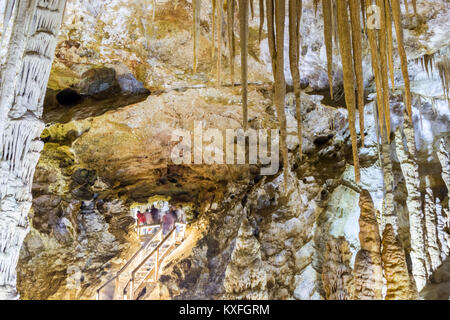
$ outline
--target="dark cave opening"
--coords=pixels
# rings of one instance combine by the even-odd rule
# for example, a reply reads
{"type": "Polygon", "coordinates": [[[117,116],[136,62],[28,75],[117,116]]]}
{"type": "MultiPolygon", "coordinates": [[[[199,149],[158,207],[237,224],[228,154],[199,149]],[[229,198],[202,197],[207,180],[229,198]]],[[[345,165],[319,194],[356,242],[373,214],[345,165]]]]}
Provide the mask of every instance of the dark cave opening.
{"type": "Polygon", "coordinates": [[[57,101],[60,105],[65,106],[71,107],[76,105],[80,103],[82,99],[82,96],[78,93],[70,88],[66,88],[58,93],[56,96],[57,101]]]}

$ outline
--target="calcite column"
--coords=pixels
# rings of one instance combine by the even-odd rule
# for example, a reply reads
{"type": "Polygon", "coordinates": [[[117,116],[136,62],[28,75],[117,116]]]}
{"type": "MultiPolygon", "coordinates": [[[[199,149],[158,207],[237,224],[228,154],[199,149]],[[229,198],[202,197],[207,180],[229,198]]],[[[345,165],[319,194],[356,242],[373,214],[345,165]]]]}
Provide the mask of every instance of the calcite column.
{"type": "Polygon", "coordinates": [[[323,286],[327,300],[349,300],[350,298],[351,288],[350,288],[352,276],[352,270],[350,266],[351,254],[348,243],[344,237],[334,238],[336,237],[332,237],[327,241],[322,270],[322,278],[323,286]]]}
{"type": "Polygon", "coordinates": [[[420,184],[420,180],[416,156],[415,139],[412,125],[407,117],[404,118],[404,133],[406,141],[406,148],[403,142],[403,137],[399,127],[395,133],[396,152],[400,163],[401,169],[406,183],[407,193],[408,193],[406,202],[409,213],[410,234],[411,242],[411,251],[410,253],[412,265],[412,273],[416,282],[417,290],[422,290],[426,283],[427,277],[425,246],[423,223],[423,215],[421,201],[420,184]]]}
{"type": "Polygon", "coordinates": [[[18,297],[16,290],[16,267],[22,242],[28,231],[28,213],[30,209],[32,200],[31,191],[33,175],[43,144],[38,138],[45,126],[41,120],[43,109],[43,103],[65,5],[66,0],[30,0],[12,1],[8,0],[8,13],[11,17],[12,30],[8,46],[8,53],[2,59],[5,63],[1,76],[0,93],[0,299],[13,299],[18,297]]]}
{"type": "Polygon", "coordinates": [[[448,232],[450,229],[450,220],[448,214],[442,207],[440,199],[436,197],[436,205],[437,227],[437,234],[440,251],[441,261],[445,261],[445,259],[449,256],[450,246],[450,236],[448,232]]]}
{"type": "Polygon", "coordinates": [[[425,203],[424,210],[425,216],[426,238],[426,247],[430,261],[429,262],[430,266],[428,267],[429,271],[429,275],[441,265],[440,253],[437,236],[437,229],[436,206],[433,194],[430,183],[430,178],[428,175],[425,179],[426,183],[425,203]]]}
{"type": "Polygon", "coordinates": [[[382,300],[382,295],[383,277],[381,255],[381,242],[379,230],[372,198],[367,190],[363,190],[360,195],[359,203],[360,209],[360,216],[359,220],[360,230],[359,236],[361,247],[356,256],[353,274],[353,299],[360,300],[382,300]]]}
{"type": "Polygon", "coordinates": [[[384,182],[384,195],[382,213],[383,218],[382,219],[381,232],[383,231],[386,224],[391,224],[396,232],[398,231],[398,219],[396,214],[394,202],[393,185],[394,178],[393,177],[392,165],[391,146],[388,142],[386,137],[383,134],[382,139],[382,143],[380,149],[384,182]]]}
{"type": "Polygon", "coordinates": [[[387,284],[387,291],[385,299],[388,300],[405,300],[418,299],[418,293],[409,275],[405,256],[403,247],[400,241],[396,235],[392,225],[388,224],[384,228],[382,243],[383,244],[382,257],[384,273],[387,284]]]}
{"type": "Polygon", "coordinates": [[[450,166],[449,145],[448,138],[444,137],[440,139],[437,152],[437,155],[441,164],[442,170],[441,174],[444,181],[447,187],[448,192],[450,193],[450,166]]]}

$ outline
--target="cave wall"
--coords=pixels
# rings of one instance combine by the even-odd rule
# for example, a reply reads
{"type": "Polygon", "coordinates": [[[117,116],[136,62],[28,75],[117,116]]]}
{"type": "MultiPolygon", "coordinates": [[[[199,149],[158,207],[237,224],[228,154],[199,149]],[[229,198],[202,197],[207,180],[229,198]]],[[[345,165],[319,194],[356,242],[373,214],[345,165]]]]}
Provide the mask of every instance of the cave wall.
{"type": "MultiPolygon", "coordinates": [[[[47,125],[41,137],[45,144],[35,175],[30,232],[21,251],[18,269],[18,289],[24,299],[93,299],[95,289],[116,271],[137,247],[128,208],[134,202],[145,202],[148,197],[159,195],[171,197],[173,203],[193,205],[198,215],[188,229],[186,244],[172,254],[162,272],[159,285],[147,289],[146,298],[183,299],[229,298],[326,299],[322,271],[328,239],[343,237],[348,244],[352,269],[361,248],[358,201],[362,190],[368,190],[373,201],[381,236],[385,225],[383,168],[378,153],[374,108],[374,82],[371,72],[364,72],[365,88],[368,94],[365,109],[365,145],[360,147],[361,186],[354,183],[348,115],[343,102],[331,103],[325,93],[328,86],[320,7],[315,17],[313,1],[303,1],[302,40],[300,67],[302,81],[303,139],[303,161],[298,158],[297,124],[293,94],[289,93],[286,100],[289,158],[292,167],[287,192],[282,189],[283,171],[268,177],[259,176],[257,166],[193,165],[175,166],[168,163],[171,147],[170,137],[174,128],[192,130],[195,121],[203,121],[204,128],[239,128],[241,118],[240,87],[215,88],[216,72],[210,51],[210,3],[202,9],[198,72],[192,74],[191,1],[158,1],[153,22],[151,2],[117,0],[95,1],[69,0],[49,81],[43,118],[47,125]],[[79,101],[61,104],[57,95],[67,88],[79,101]]],[[[415,193],[425,202],[426,176],[430,176],[433,201],[440,204],[441,239],[437,243],[444,262],[448,253],[448,186],[445,165],[449,158],[441,147],[448,135],[449,113],[436,68],[429,76],[414,59],[434,52],[437,59],[449,55],[446,31],[449,3],[437,1],[418,1],[418,15],[404,15],[403,20],[413,96],[414,160],[418,170],[415,193]]],[[[258,44],[258,9],[250,23],[249,72],[249,116],[251,128],[277,128],[273,98],[270,59],[266,37],[258,44]]],[[[398,85],[391,95],[392,134],[398,130],[399,139],[393,139],[389,147],[392,158],[394,212],[397,220],[396,232],[404,250],[405,262],[398,262],[412,274],[410,221],[411,209],[408,205],[409,187],[396,143],[405,141],[401,73],[398,65],[395,76],[398,85]]],[[[444,272],[428,268],[424,284],[427,295],[441,297],[441,284],[448,282],[444,272]]],[[[342,91],[341,65],[335,57],[334,87],[342,91]]],[[[229,71],[224,57],[223,82],[229,81],[229,71]]],[[[415,212],[425,226],[424,207],[415,212]]],[[[289,62],[285,61],[287,81],[290,85],[289,62]]],[[[370,70],[370,61],[364,60],[364,68],[370,70]]]]}

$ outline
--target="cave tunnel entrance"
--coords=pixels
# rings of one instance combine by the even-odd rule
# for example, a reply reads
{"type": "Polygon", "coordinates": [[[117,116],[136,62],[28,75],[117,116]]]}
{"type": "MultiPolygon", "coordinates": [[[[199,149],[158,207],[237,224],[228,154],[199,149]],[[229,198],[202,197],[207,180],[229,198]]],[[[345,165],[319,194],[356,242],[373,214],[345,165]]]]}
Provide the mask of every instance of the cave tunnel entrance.
{"type": "Polygon", "coordinates": [[[150,198],[147,203],[133,203],[130,208],[132,217],[136,220],[136,231],[138,239],[142,242],[145,242],[161,230],[162,237],[166,234],[175,227],[177,236],[184,237],[184,233],[188,219],[187,216],[191,210],[188,206],[178,204],[170,203],[170,198],[162,198],[157,196],[150,198]]]}
{"type": "Polygon", "coordinates": [[[72,107],[80,103],[82,99],[82,97],[79,93],[72,89],[68,88],[67,88],[57,93],[56,98],[57,102],[61,105],[63,106],[72,107]]]}

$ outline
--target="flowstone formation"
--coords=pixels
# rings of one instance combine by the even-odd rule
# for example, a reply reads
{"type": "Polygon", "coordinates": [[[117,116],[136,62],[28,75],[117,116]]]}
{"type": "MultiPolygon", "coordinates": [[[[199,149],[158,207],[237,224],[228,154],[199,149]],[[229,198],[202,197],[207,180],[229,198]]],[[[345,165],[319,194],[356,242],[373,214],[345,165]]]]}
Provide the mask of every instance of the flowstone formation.
{"type": "MultiPolygon", "coordinates": [[[[0,172],[0,297],[17,299],[16,288],[22,299],[94,299],[97,288],[113,276],[139,248],[130,208],[160,199],[189,210],[186,240],[164,260],[157,282],[147,286],[138,299],[449,299],[448,261],[450,238],[449,186],[448,25],[450,5],[445,1],[355,0],[215,1],[67,0],[60,31],[59,27],[65,0],[0,1],[3,18],[0,84],[0,172]],[[280,169],[271,176],[261,175],[262,164],[172,163],[171,154],[180,141],[172,136],[177,129],[192,133],[197,129],[217,129],[225,137],[226,129],[280,130],[280,169]]],[[[211,142],[204,140],[205,151],[211,142]]]]}

